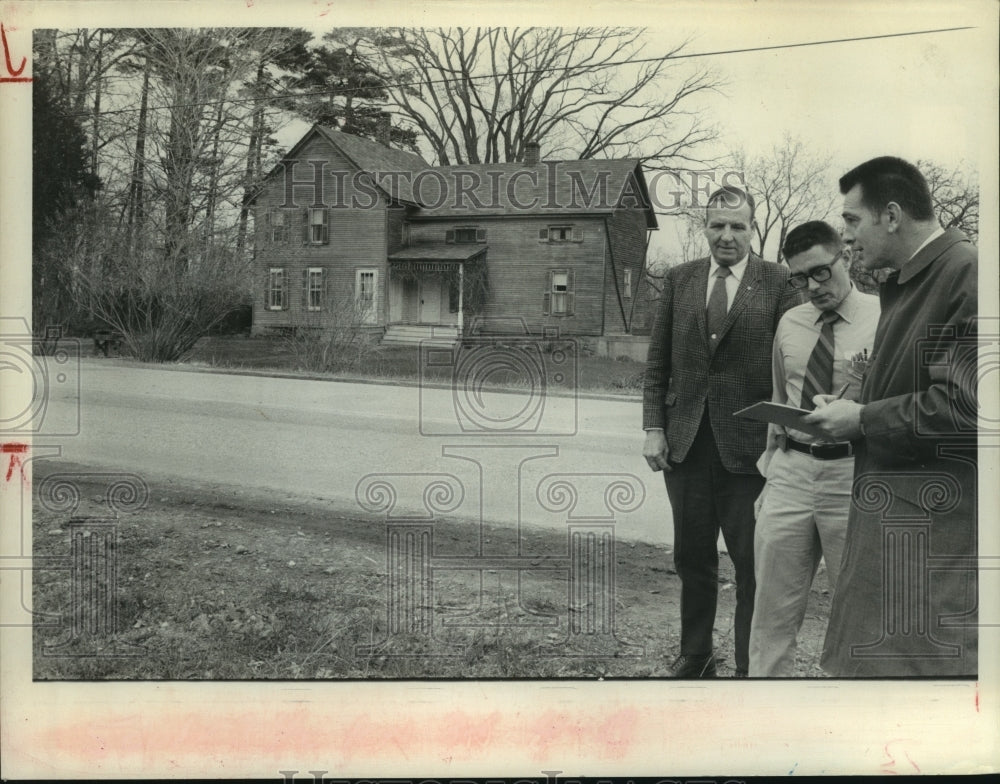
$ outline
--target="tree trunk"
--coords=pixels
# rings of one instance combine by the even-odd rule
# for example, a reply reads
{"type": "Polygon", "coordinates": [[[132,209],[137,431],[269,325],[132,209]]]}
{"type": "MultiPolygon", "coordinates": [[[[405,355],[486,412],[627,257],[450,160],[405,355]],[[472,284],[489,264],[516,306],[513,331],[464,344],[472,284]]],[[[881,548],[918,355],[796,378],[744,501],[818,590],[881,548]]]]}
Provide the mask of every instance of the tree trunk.
{"type": "Polygon", "coordinates": [[[244,191],[238,220],[237,243],[237,253],[242,257],[246,242],[250,204],[254,194],[254,185],[259,175],[263,128],[263,104],[261,92],[264,88],[265,63],[263,57],[258,64],[255,88],[255,105],[248,144],[244,183],[244,191]]]}
{"type": "Polygon", "coordinates": [[[99,137],[99,125],[100,119],[102,86],[101,69],[101,64],[103,48],[103,30],[100,30],[98,38],[96,73],[100,76],[95,80],[95,92],[93,112],[92,149],[91,171],[95,176],[99,176],[98,161],[99,137]]]}
{"type": "Polygon", "coordinates": [[[145,180],[145,158],[149,85],[151,67],[147,57],[145,63],[136,134],[136,139],[131,178],[128,196],[127,230],[128,238],[128,246],[133,249],[138,245],[142,245],[145,223],[144,186],[145,180]]]}

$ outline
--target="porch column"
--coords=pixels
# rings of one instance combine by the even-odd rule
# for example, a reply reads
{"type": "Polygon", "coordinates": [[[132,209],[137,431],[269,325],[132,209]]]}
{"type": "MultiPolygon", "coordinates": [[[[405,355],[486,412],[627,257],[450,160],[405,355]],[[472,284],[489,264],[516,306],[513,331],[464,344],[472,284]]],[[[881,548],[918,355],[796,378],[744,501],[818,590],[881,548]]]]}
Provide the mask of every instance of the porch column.
{"type": "Polygon", "coordinates": [[[459,270],[458,314],[457,334],[458,338],[462,338],[463,334],[464,316],[463,312],[464,304],[463,300],[464,296],[464,262],[458,262],[459,270]]]}

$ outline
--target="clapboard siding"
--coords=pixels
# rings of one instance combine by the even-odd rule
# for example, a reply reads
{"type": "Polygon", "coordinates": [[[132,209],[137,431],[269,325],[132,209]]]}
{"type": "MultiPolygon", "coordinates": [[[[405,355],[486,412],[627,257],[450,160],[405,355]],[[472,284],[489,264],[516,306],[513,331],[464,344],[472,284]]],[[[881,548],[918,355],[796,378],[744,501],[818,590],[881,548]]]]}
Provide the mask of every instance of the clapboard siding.
{"type": "Polygon", "coordinates": [[[267,181],[255,204],[256,237],[258,250],[254,302],[254,332],[277,327],[302,326],[321,326],[330,322],[334,308],[326,306],[320,313],[307,311],[303,294],[303,270],[319,266],[327,271],[326,304],[331,306],[353,296],[357,269],[377,269],[376,312],[378,325],[386,322],[387,249],[391,241],[397,248],[401,243],[402,209],[388,209],[383,194],[374,199],[368,191],[356,191],[353,182],[354,166],[322,137],[317,136],[302,148],[293,174],[296,180],[310,179],[314,172],[308,161],[325,161],[322,200],[328,207],[328,243],[319,245],[305,244],[303,240],[305,213],[313,197],[313,186],[295,185],[291,202],[297,206],[286,208],[289,238],[283,243],[268,242],[267,212],[284,204],[285,177],[280,170],[267,181]],[[280,311],[265,309],[268,272],[272,267],[284,267],[289,287],[288,308],[280,311]]]}
{"type": "Polygon", "coordinates": [[[607,221],[609,253],[605,282],[605,335],[627,332],[626,320],[630,317],[632,309],[632,299],[626,296],[625,281],[625,269],[631,269],[631,297],[637,296],[646,244],[646,225],[644,216],[639,210],[617,210],[607,221]]]}
{"type": "Polygon", "coordinates": [[[446,231],[457,228],[474,227],[486,230],[487,264],[491,294],[482,316],[488,319],[522,317],[532,333],[540,333],[546,328],[558,328],[561,335],[600,335],[602,326],[603,288],[605,241],[603,221],[595,217],[575,217],[557,221],[543,217],[505,216],[501,219],[412,221],[408,229],[410,245],[446,241],[446,231]],[[574,314],[565,316],[544,315],[544,295],[547,291],[549,270],[573,269],[574,279],[574,314]],[[575,226],[580,233],[581,241],[545,242],[539,240],[539,231],[553,225],[575,226]]]}

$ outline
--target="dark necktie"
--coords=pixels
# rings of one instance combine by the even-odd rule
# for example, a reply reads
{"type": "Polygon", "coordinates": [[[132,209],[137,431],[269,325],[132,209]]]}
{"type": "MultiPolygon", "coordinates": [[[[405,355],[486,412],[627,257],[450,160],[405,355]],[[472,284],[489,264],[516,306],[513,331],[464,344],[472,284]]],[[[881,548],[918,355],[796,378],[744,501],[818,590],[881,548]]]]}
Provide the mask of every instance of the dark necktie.
{"type": "Polygon", "coordinates": [[[834,355],[834,325],[841,317],[834,311],[824,311],[820,317],[823,322],[819,337],[808,361],[803,386],[800,408],[810,410],[814,408],[812,397],[818,394],[830,394],[832,390],[834,355]]]}
{"type": "Polygon", "coordinates": [[[709,297],[706,314],[706,325],[710,340],[710,344],[714,347],[717,341],[727,314],[727,305],[726,278],[732,274],[728,267],[720,266],[715,273],[715,282],[709,297]]]}

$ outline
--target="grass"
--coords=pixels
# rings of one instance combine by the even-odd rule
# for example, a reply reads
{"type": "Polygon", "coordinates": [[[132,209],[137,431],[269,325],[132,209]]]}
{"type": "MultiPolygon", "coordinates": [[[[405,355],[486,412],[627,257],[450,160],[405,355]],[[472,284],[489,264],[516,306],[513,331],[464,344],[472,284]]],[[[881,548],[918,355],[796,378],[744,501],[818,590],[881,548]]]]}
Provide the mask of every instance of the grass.
{"type": "MultiPolygon", "coordinates": [[[[433,573],[433,592],[426,597],[427,626],[390,613],[385,523],[338,514],[319,502],[253,500],[221,491],[152,484],[148,505],[115,520],[114,572],[73,572],[69,516],[35,505],[33,525],[33,606],[39,621],[34,630],[34,679],[39,680],[185,680],[490,678],[663,678],[678,650],[679,585],[669,547],[620,541],[615,550],[614,635],[602,635],[585,626],[602,607],[579,604],[570,591],[569,569],[520,572],[466,567],[433,573]],[[117,618],[112,627],[73,636],[69,621],[74,606],[93,609],[72,586],[112,584],[117,618]]],[[[830,601],[817,581],[800,641],[796,677],[821,677],[817,662],[830,601]]],[[[731,562],[721,558],[716,643],[723,676],[731,672],[734,595],[731,562]]],[[[434,523],[434,555],[471,557],[480,535],[477,523],[443,519],[434,523]]],[[[35,470],[38,483],[50,472],[77,472],[83,517],[109,520],[101,485],[80,466],[42,461],[35,470]]],[[[539,529],[521,530],[522,551],[538,557],[566,558],[566,533],[539,529]]],[[[519,542],[516,530],[484,525],[493,552],[515,552],[519,542]]]]}
{"type": "MultiPolygon", "coordinates": [[[[202,338],[185,361],[189,364],[237,370],[273,371],[287,373],[306,372],[296,367],[295,359],[284,339],[271,337],[212,336],[202,338]]],[[[400,346],[375,347],[365,365],[337,373],[321,374],[334,378],[358,378],[417,383],[422,378],[437,383],[450,383],[453,377],[450,367],[421,367],[418,347],[400,346]]],[[[641,395],[644,364],[624,357],[618,359],[588,355],[581,351],[577,361],[577,389],[585,392],[632,395],[641,395]]],[[[523,371],[499,369],[489,375],[488,385],[504,388],[524,387],[527,382],[523,371]]]]}

